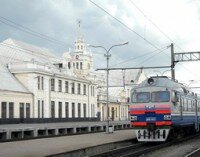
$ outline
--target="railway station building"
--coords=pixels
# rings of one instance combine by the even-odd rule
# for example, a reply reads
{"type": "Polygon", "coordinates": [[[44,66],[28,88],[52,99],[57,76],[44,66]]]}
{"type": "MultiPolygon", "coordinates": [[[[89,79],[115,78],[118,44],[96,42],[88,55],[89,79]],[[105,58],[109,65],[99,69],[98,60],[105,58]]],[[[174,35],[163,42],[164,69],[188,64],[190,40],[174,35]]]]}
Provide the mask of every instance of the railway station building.
{"type": "MultiPolygon", "coordinates": [[[[106,116],[107,111],[106,102],[106,88],[105,73],[103,74],[93,70],[93,57],[91,52],[87,50],[86,44],[81,36],[76,39],[73,52],[64,52],[62,57],[58,57],[48,50],[23,42],[12,39],[8,39],[0,43],[0,71],[1,75],[0,80],[0,122],[3,123],[11,122],[15,123],[20,122],[48,122],[73,121],[96,120],[104,121],[108,118],[114,121],[129,119],[128,112],[129,104],[127,100],[129,96],[130,87],[123,87],[119,88],[109,87],[109,109],[108,107],[109,117],[106,116]]],[[[134,80],[141,75],[141,71],[136,71],[134,80]]],[[[111,80],[117,75],[112,75],[111,80]]]]}
{"type": "Polygon", "coordinates": [[[32,118],[36,119],[55,118],[59,119],[66,118],[76,119],[79,120],[96,118],[97,106],[97,84],[93,81],[86,78],[87,73],[89,73],[92,62],[90,54],[85,55],[85,48],[80,38],[75,43],[75,52],[71,54],[69,53],[64,53],[62,58],[57,57],[47,50],[19,41],[12,39],[8,39],[0,44],[1,67],[4,71],[1,70],[1,79],[2,81],[0,95],[1,99],[0,116],[1,119],[14,118],[23,119],[32,118]]]}

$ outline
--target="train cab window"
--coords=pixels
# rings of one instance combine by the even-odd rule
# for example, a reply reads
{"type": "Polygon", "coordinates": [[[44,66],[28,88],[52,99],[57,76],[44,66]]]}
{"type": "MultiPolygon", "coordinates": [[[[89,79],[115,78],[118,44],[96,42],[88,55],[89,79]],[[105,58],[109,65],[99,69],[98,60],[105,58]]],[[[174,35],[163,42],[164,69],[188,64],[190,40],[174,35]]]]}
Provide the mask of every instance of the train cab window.
{"type": "Polygon", "coordinates": [[[150,100],[150,93],[148,92],[135,92],[134,94],[133,92],[132,98],[132,102],[139,102],[143,103],[151,101],[150,100]]]}
{"type": "Polygon", "coordinates": [[[168,102],[170,99],[170,95],[169,91],[158,91],[156,92],[152,92],[151,96],[152,98],[151,97],[152,101],[153,102],[168,102]]]}

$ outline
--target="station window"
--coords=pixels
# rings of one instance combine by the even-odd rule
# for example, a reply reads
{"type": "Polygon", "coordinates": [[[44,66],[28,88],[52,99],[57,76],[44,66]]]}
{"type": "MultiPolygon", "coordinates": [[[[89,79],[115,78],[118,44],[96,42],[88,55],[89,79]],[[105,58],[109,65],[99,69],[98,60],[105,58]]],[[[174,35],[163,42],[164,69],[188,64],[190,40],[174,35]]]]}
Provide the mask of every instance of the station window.
{"type": "Polygon", "coordinates": [[[78,117],[81,117],[81,103],[78,103],[78,117]]]}
{"type": "Polygon", "coordinates": [[[42,76],[38,76],[37,78],[38,90],[43,90],[44,88],[44,77],[42,76]]]}
{"type": "Polygon", "coordinates": [[[83,88],[83,94],[86,95],[86,85],[84,83],[83,88]]]}
{"type": "Polygon", "coordinates": [[[51,91],[55,91],[55,79],[52,78],[51,81],[51,91]]]}
{"type": "Polygon", "coordinates": [[[76,69],[79,69],[79,62],[76,62],[76,69]]]}
{"type": "Polygon", "coordinates": [[[86,104],[83,104],[83,113],[84,115],[82,116],[86,117],[86,104]]]}
{"type": "Polygon", "coordinates": [[[68,69],[72,68],[71,67],[71,63],[69,61],[68,63],[68,69]]]}
{"type": "Polygon", "coordinates": [[[23,118],[24,118],[24,103],[20,103],[19,106],[19,112],[20,110],[19,114],[20,116],[18,117],[23,118]]]}
{"type": "Polygon", "coordinates": [[[9,102],[9,118],[14,118],[14,102],[9,102]]]}
{"type": "Polygon", "coordinates": [[[59,118],[62,118],[62,102],[59,102],[59,105],[58,108],[59,106],[58,113],[59,118]]]}
{"type": "Polygon", "coordinates": [[[26,103],[26,118],[30,118],[30,103],[26,103]]]}
{"type": "Polygon", "coordinates": [[[6,102],[2,102],[1,105],[1,118],[6,119],[4,118],[8,118],[6,117],[7,115],[7,109],[6,109],[7,107],[7,103],[6,102]]]}
{"type": "Polygon", "coordinates": [[[72,103],[72,118],[76,117],[75,116],[75,103],[72,103]]]}
{"type": "Polygon", "coordinates": [[[41,90],[44,90],[44,77],[41,77],[41,90]]]}
{"type": "Polygon", "coordinates": [[[81,94],[81,85],[82,84],[78,83],[78,94],[81,94]]]}
{"type": "Polygon", "coordinates": [[[38,100],[38,118],[42,117],[41,116],[41,109],[40,104],[40,100],[38,100]]]}
{"type": "Polygon", "coordinates": [[[67,81],[65,81],[65,92],[68,93],[69,91],[68,92],[69,88],[69,82],[67,81]]]}
{"type": "Polygon", "coordinates": [[[55,101],[51,101],[51,118],[55,118],[55,101]]]}
{"type": "Polygon", "coordinates": [[[66,118],[70,117],[69,116],[69,103],[67,102],[65,102],[65,110],[66,118]]]}
{"type": "Polygon", "coordinates": [[[71,93],[74,94],[75,92],[75,83],[73,83],[75,82],[71,83],[71,93]]]}
{"type": "Polygon", "coordinates": [[[44,118],[44,100],[42,100],[41,103],[41,112],[42,110],[41,114],[42,113],[41,117],[44,118]]]}
{"type": "Polygon", "coordinates": [[[40,88],[40,76],[37,77],[38,83],[38,91],[40,88]]]}
{"type": "Polygon", "coordinates": [[[62,80],[58,80],[58,91],[61,92],[62,92],[62,80]]]}
{"type": "Polygon", "coordinates": [[[83,64],[84,63],[80,62],[80,69],[83,69],[83,64]]]}

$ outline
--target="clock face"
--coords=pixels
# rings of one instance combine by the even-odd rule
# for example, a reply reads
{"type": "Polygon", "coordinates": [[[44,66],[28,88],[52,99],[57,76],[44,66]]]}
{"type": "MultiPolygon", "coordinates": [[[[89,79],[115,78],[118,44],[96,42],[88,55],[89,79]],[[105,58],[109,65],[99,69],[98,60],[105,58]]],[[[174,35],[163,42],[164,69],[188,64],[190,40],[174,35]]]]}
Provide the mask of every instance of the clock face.
{"type": "Polygon", "coordinates": [[[74,57],[78,60],[79,59],[79,55],[77,55],[74,57]]]}

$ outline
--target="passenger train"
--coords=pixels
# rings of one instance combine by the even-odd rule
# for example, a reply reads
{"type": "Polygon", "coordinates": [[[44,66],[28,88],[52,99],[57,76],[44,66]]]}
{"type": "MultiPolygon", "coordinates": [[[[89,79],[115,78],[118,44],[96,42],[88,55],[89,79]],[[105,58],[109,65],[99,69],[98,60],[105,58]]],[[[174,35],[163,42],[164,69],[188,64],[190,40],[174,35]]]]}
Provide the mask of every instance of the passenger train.
{"type": "Polygon", "coordinates": [[[200,98],[194,93],[189,91],[184,85],[172,80],[165,76],[155,76],[147,79],[140,84],[136,87],[131,90],[131,98],[129,111],[131,123],[135,131],[138,141],[148,142],[159,141],[166,141],[169,135],[177,136],[194,131],[196,132],[199,131],[200,119],[198,115],[200,115],[200,98]]]}

